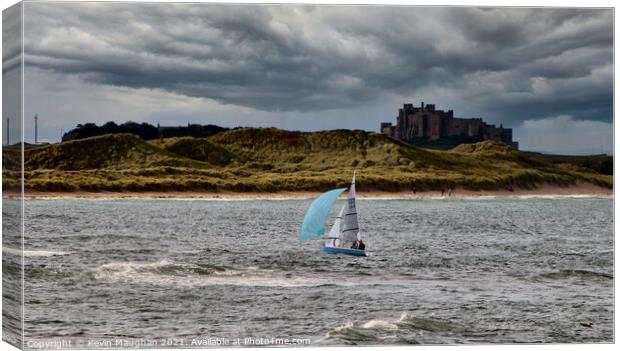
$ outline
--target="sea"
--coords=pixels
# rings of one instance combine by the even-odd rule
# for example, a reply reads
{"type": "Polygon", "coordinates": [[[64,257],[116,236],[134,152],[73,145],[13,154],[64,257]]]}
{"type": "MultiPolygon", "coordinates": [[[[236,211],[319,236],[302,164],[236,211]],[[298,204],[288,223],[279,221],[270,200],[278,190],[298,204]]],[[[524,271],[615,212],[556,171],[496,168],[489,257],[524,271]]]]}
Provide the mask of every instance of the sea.
{"type": "MultiPolygon", "coordinates": [[[[296,346],[537,343],[609,343],[614,341],[613,201],[612,197],[545,197],[397,199],[357,199],[359,221],[369,258],[319,253],[321,240],[299,241],[300,226],[311,199],[238,200],[128,199],[30,199],[25,201],[23,342],[26,348],[51,348],[64,341],[64,348],[124,348],[238,346],[296,346]]],[[[10,269],[10,263],[22,260],[20,246],[5,243],[3,254],[5,280],[19,281],[22,269],[10,269]]],[[[327,224],[329,228],[341,204],[337,203],[327,224]]],[[[12,302],[5,286],[5,305],[12,302]]]]}

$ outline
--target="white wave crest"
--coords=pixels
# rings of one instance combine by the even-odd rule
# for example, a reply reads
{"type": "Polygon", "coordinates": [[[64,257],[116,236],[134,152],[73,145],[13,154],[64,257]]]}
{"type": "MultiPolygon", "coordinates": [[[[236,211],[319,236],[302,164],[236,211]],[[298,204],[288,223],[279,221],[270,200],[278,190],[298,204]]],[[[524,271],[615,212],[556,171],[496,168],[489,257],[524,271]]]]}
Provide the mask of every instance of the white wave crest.
{"type": "Polygon", "coordinates": [[[319,277],[307,277],[287,275],[281,272],[251,267],[239,269],[220,269],[204,274],[196,273],[195,269],[200,269],[200,266],[177,263],[164,259],[157,262],[115,262],[102,265],[96,268],[95,273],[96,279],[130,283],[148,284],[183,287],[222,285],[271,287],[307,287],[333,284],[332,280],[319,277]]]}
{"type": "Polygon", "coordinates": [[[373,329],[392,330],[397,330],[399,329],[398,325],[388,321],[380,320],[370,320],[362,325],[361,327],[365,329],[373,329]]]}
{"type": "Polygon", "coordinates": [[[381,319],[373,319],[363,323],[362,322],[356,323],[349,321],[335,328],[327,334],[327,338],[336,333],[345,333],[349,330],[360,329],[381,331],[390,332],[394,332],[400,330],[402,325],[407,325],[414,317],[406,312],[401,315],[399,319],[390,321],[381,319]]]}
{"type": "Polygon", "coordinates": [[[2,249],[3,253],[16,256],[22,256],[29,257],[47,257],[61,255],[67,255],[72,253],[70,252],[59,251],[45,250],[21,250],[21,248],[8,247],[4,246],[2,249]]]}

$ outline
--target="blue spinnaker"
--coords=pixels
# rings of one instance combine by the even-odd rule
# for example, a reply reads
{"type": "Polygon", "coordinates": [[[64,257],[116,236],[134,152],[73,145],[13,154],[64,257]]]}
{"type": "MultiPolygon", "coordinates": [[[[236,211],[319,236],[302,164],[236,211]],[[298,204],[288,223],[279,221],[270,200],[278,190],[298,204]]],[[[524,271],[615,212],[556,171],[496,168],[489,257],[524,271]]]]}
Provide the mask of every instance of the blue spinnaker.
{"type": "Polygon", "coordinates": [[[301,240],[306,240],[315,237],[323,236],[325,231],[324,227],[326,219],[333,205],[342,192],[348,189],[346,188],[342,188],[340,189],[335,189],[322,194],[312,202],[305,215],[301,231],[301,240]]]}

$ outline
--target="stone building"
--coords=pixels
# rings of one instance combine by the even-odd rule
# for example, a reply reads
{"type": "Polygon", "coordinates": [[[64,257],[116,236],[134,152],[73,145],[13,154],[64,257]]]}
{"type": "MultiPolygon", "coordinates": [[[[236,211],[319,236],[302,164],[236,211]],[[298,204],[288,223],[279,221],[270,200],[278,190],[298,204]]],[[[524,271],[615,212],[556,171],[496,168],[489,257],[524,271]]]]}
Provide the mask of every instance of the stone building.
{"type": "Polygon", "coordinates": [[[518,143],[512,141],[512,129],[487,124],[480,118],[462,118],[454,117],[453,110],[444,111],[436,109],[434,104],[426,104],[422,102],[420,107],[415,107],[411,104],[405,104],[399,110],[395,125],[389,122],[381,122],[380,127],[380,132],[399,140],[418,145],[432,145],[453,146],[463,143],[468,143],[486,140],[493,140],[500,141],[512,146],[514,149],[518,149],[518,143]]]}

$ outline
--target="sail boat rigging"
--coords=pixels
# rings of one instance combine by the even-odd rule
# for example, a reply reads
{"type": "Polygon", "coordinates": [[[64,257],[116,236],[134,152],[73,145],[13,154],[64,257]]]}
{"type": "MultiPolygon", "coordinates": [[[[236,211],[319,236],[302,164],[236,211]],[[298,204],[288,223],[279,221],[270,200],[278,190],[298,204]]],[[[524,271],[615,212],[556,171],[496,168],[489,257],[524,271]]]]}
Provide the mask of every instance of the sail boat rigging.
{"type": "MultiPolygon", "coordinates": [[[[355,180],[355,173],[354,171],[352,182],[348,192],[347,201],[343,205],[331,229],[325,237],[325,241],[320,251],[326,253],[346,254],[358,256],[366,256],[365,246],[361,238],[361,232],[359,226],[356,205],[355,180]]],[[[322,237],[325,233],[324,224],[332,206],[340,195],[347,189],[341,188],[328,191],[315,199],[311,204],[307,211],[302,225],[301,236],[302,241],[315,237],[322,237]]]]}

